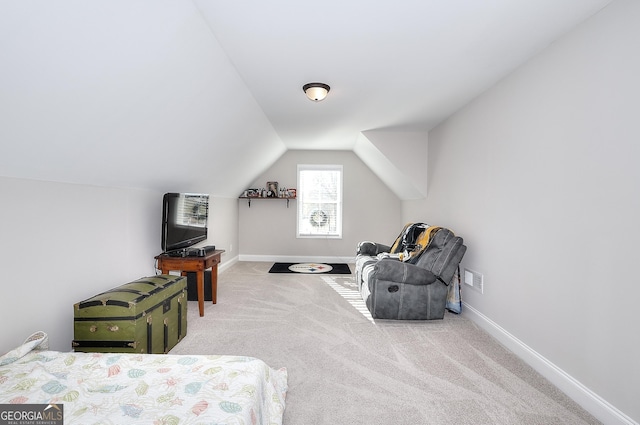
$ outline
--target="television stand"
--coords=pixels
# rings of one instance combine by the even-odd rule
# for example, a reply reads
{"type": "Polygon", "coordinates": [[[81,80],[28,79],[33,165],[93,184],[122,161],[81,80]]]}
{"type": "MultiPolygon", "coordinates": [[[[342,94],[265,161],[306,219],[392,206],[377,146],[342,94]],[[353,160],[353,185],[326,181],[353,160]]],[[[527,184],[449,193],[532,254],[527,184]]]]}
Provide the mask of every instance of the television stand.
{"type": "Polygon", "coordinates": [[[186,276],[187,272],[196,272],[196,277],[199,312],[200,317],[204,316],[204,271],[211,268],[212,303],[217,304],[217,277],[218,265],[221,260],[221,254],[225,252],[224,250],[209,250],[209,252],[205,252],[205,256],[172,256],[166,253],[161,254],[155,257],[157,261],[157,268],[164,274],[169,274],[170,271],[180,271],[182,276],[186,276]]]}

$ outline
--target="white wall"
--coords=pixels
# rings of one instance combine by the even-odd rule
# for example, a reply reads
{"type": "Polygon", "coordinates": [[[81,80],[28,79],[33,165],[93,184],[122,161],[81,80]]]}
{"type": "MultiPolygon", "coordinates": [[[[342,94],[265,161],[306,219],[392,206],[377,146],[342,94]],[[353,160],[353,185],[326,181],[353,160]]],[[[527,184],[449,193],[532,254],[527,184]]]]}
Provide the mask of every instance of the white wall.
{"type": "Polygon", "coordinates": [[[380,179],[402,200],[410,200],[421,199],[426,196],[428,184],[427,177],[428,133],[415,131],[398,131],[390,129],[377,129],[362,132],[358,135],[353,150],[356,154],[370,169],[374,170],[380,179]]]}
{"type": "Polygon", "coordinates": [[[429,134],[429,189],[426,203],[405,202],[405,219],[421,209],[432,220],[449,226],[464,238],[469,248],[462,265],[484,274],[484,294],[463,287],[468,314],[521,352],[543,371],[606,423],[629,423],[640,421],[638,393],[640,386],[640,336],[637,304],[640,297],[640,287],[634,267],[638,254],[640,203],[640,128],[637,123],[640,94],[640,3],[632,0],[618,0],[559,41],[429,134]]]}
{"type": "Polygon", "coordinates": [[[0,321],[3,325],[0,353],[19,345],[30,333],[40,330],[48,332],[52,349],[70,350],[73,337],[73,304],[96,294],[140,277],[154,274],[154,256],[160,252],[160,234],[161,194],[150,191],[109,188],[6,178],[0,178],[0,191],[4,204],[0,211],[0,233],[2,237],[0,248],[0,268],[2,275],[0,286],[0,298],[2,302],[0,321]]]}
{"type": "Polygon", "coordinates": [[[237,261],[239,253],[239,249],[238,222],[239,218],[238,211],[238,200],[235,198],[210,198],[209,220],[208,237],[207,241],[201,243],[196,246],[215,245],[217,249],[225,250],[221,257],[221,267],[226,268],[233,262],[237,261]]]}
{"type": "MultiPolygon", "coordinates": [[[[3,201],[0,211],[0,233],[2,241],[0,245],[0,322],[2,326],[2,336],[0,340],[0,354],[18,345],[34,331],[43,330],[49,334],[51,349],[70,351],[73,337],[73,304],[104,291],[144,276],[156,275],[154,256],[160,253],[162,193],[146,190],[111,188],[0,177],[0,195],[3,201]]],[[[210,238],[199,245],[217,244],[224,249],[233,243],[237,246],[237,199],[212,198],[209,224],[210,238]]],[[[226,252],[222,257],[222,267],[238,254],[226,252]]]]}
{"type": "Polygon", "coordinates": [[[285,201],[253,200],[250,208],[246,200],[239,200],[239,222],[240,260],[278,261],[353,261],[356,245],[363,240],[371,240],[383,243],[392,243],[402,228],[401,213],[401,202],[377,176],[351,151],[287,151],[274,165],[254,181],[251,187],[260,188],[265,187],[267,181],[278,181],[281,187],[296,188],[298,164],[337,164],[343,166],[343,239],[296,238],[296,225],[297,201],[291,201],[288,209],[285,201]]]}

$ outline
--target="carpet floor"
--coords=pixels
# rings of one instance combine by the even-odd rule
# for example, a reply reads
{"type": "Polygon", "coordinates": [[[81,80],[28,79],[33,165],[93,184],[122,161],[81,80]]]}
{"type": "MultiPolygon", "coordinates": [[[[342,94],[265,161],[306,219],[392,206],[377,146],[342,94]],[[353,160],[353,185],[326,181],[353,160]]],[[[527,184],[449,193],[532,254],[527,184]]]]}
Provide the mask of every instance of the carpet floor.
{"type": "Polygon", "coordinates": [[[226,354],[258,357],[274,368],[286,367],[289,375],[284,425],[320,424],[343,425],[421,425],[502,424],[506,425],[595,424],[599,422],[557,388],[464,316],[448,313],[440,321],[385,321],[373,320],[359,298],[353,276],[317,274],[268,274],[271,263],[239,262],[219,274],[217,304],[205,303],[205,317],[198,317],[197,302],[188,302],[188,334],[170,353],[175,354],[226,354]]]}

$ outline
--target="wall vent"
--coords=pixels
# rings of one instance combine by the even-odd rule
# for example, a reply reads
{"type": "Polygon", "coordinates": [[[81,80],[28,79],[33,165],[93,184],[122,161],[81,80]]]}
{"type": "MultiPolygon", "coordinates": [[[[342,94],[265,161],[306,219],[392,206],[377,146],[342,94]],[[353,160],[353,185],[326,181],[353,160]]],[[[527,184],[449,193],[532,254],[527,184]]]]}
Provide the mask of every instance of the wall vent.
{"type": "Polygon", "coordinates": [[[472,287],[477,290],[481,293],[483,293],[483,286],[484,288],[483,280],[483,276],[481,273],[465,268],[464,271],[464,283],[467,285],[472,287]]]}

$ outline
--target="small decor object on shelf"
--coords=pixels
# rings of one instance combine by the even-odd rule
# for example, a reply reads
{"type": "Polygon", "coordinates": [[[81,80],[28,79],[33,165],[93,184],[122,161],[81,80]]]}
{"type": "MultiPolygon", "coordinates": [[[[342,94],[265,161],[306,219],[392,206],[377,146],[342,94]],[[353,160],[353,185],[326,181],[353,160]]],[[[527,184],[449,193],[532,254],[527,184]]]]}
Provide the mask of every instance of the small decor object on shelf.
{"type": "Polygon", "coordinates": [[[267,182],[267,190],[266,197],[271,197],[269,198],[278,197],[278,182],[272,181],[271,182],[267,182]]]}
{"type": "Polygon", "coordinates": [[[259,197],[261,193],[261,189],[250,188],[250,189],[245,190],[244,194],[243,192],[243,197],[259,197]]]}
{"type": "Polygon", "coordinates": [[[246,199],[250,208],[252,199],[286,200],[286,205],[288,209],[290,199],[296,199],[296,189],[289,189],[285,187],[279,187],[278,182],[267,182],[266,187],[264,188],[250,188],[243,191],[239,198],[240,199],[246,199]]]}

